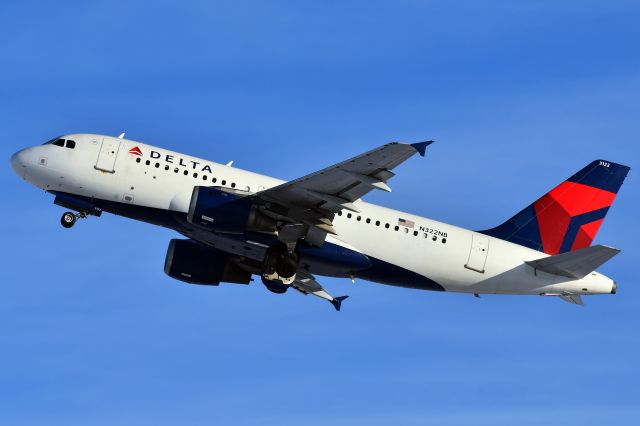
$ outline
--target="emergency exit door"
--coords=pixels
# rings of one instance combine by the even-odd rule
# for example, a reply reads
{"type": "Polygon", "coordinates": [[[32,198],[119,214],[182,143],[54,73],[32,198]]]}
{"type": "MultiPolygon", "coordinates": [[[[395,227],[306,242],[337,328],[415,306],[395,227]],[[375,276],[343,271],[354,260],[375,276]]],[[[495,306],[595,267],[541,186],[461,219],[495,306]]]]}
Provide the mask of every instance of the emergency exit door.
{"type": "Polygon", "coordinates": [[[483,235],[473,234],[471,246],[467,263],[464,267],[484,274],[489,247],[489,238],[483,235]]]}
{"type": "Polygon", "coordinates": [[[114,168],[119,149],[121,143],[121,139],[107,138],[103,138],[101,148],[96,163],[95,168],[99,170],[111,173],[115,172],[114,168]]]}

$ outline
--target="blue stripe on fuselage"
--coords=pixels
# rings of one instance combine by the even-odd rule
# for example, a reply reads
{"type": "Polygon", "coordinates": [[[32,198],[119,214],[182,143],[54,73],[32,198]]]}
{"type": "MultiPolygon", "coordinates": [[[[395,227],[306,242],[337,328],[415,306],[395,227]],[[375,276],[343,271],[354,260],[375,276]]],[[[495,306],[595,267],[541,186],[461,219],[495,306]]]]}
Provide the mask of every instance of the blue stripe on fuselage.
{"type": "MultiPolygon", "coordinates": [[[[330,263],[333,257],[336,263],[348,263],[353,269],[352,274],[345,274],[377,283],[401,287],[426,290],[444,291],[443,287],[434,281],[415,272],[370,256],[365,256],[361,253],[327,242],[320,248],[312,247],[302,241],[304,248],[299,251],[301,256],[312,256],[330,263]]],[[[70,194],[65,195],[93,204],[107,212],[152,224],[175,230],[182,234],[189,233],[184,224],[188,224],[185,213],[180,213],[168,210],[140,206],[105,200],[101,200],[70,194]]],[[[265,234],[251,233],[251,238],[269,245],[278,243],[277,238],[265,234]]],[[[243,235],[236,235],[228,234],[228,236],[235,237],[242,239],[243,235]]],[[[314,273],[311,269],[309,272],[314,273]]]]}

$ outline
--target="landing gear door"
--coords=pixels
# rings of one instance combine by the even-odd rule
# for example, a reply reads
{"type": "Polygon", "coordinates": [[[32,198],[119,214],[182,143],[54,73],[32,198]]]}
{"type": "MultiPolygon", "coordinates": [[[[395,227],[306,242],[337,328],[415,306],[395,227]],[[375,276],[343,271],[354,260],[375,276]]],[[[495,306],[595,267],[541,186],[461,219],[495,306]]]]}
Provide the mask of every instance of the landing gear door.
{"type": "Polygon", "coordinates": [[[469,269],[482,273],[485,273],[485,266],[488,254],[489,246],[489,238],[483,235],[473,234],[472,237],[472,241],[469,255],[467,263],[464,266],[469,269]]]}
{"type": "Polygon", "coordinates": [[[115,163],[121,143],[121,139],[109,138],[103,138],[102,144],[100,150],[95,167],[95,169],[103,171],[110,173],[114,173],[115,171],[114,167],[115,163]]]}

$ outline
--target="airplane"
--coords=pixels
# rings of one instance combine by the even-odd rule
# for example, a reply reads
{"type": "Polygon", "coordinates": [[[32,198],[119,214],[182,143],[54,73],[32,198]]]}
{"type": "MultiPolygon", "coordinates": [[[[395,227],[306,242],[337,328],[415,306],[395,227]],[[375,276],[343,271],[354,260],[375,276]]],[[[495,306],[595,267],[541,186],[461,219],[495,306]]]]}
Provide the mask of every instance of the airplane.
{"type": "Polygon", "coordinates": [[[11,165],[19,177],[54,196],[54,203],[69,210],[61,216],[61,225],[69,229],[79,220],[107,212],[174,230],[183,237],[170,240],[163,270],[170,277],[187,283],[216,286],[222,283],[249,284],[255,275],[273,293],[284,293],[291,289],[327,300],[339,311],[346,296],[334,297],[316,279],[320,276],[367,280],[371,282],[414,289],[466,293],[471,295],[498,294],[556,296],[567,302],[583,306],[583,295],[616,294],[617,284],[595,270],[619,252],[616,248],[591,244],[630,168],[605,160],[595,160],[505,222],[490,229],[474,231],[361,201],[364,196],[373,190],[392,191],[388,183],[398,166],[416,154],[424,157],[431,141],[415,143],[388,143],[347,160],[288,182],[233,167],[232,163],[221,164],[124,138],[124,133],[117,137],[93,134],[70,134],[56,137],[41,145],[20,150],[11,157],[11,165]]]}

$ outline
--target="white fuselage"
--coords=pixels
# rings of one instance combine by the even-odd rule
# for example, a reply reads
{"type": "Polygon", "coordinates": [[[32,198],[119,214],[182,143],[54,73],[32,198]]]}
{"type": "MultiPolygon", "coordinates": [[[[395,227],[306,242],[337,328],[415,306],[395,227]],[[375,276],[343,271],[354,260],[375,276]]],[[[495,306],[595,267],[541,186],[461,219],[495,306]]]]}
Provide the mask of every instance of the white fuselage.
{"type": "MultiPolygon", "coordinates": [[[[535,270],[523,262],[546,257],[543,253],[515,244],[455,226],[361,201],[356,201],[360,213],[350,213],[344,210],[334,218],[333,225],[338,235],[326,237],[328,242],[343,246],[433,280],[447,291],[483,294],[611,294],[614,284],[612,280],[594,271],[582,279],[571,279],[535,270]]],[[[187,213],[194,186],[224,186],[254,193],[281,184],[281,180],[129,140],[89,134],[64,135],[77,143],[74,149],[50,145],[37,146],[20,151],[11,159],[16,172],[36,186],[50,192],[62,192],[107,201],[182,213],[187,213]],[[130,152],[137,147],[141,155],[130,152]]]]}

